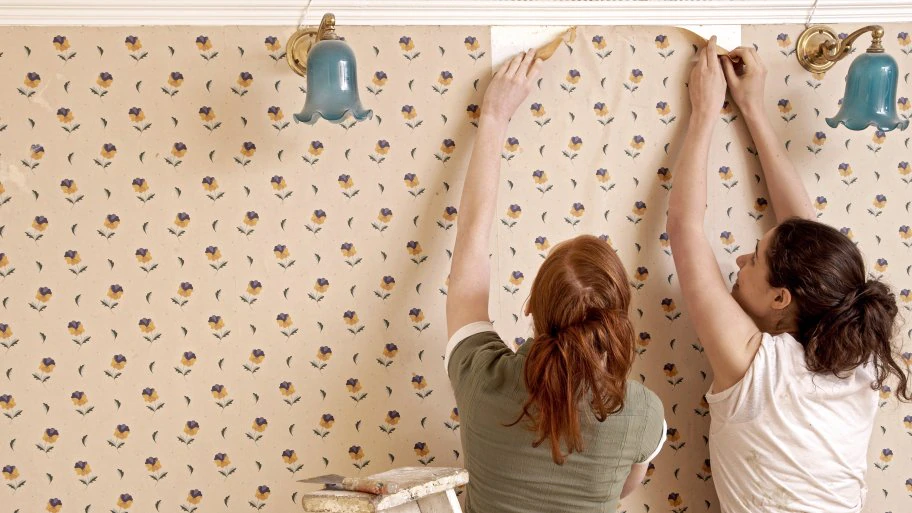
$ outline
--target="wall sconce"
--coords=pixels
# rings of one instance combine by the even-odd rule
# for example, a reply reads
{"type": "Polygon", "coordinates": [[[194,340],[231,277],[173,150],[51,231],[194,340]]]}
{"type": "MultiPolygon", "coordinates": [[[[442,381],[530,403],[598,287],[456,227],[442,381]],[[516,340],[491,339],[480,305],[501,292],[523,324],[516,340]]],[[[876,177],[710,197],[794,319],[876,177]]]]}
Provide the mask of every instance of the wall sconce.
{"type": "Polygon", "coordinates": [[[290,68],[298,74],[307,78],[307,94],[304,109],[293,116],[296,121],[311,124],[322,118],[334,123],[341,123],[349,114],[359,121],[372,118],[372,110],[362,108],[358,92],[355,55],[347,43],[335,34],[335,18],[333,14],[328,13],[323,16],[319,28],[304,27],[296,31],[288,40],[286,55],[290,68]]]}
{"type": "Polygon", "coordinates": [[[797,38],[796,55],[801,65],[810,72],[824,73],[851,52],[853,41],[866,32],[872,32],[872,43],[865,53],[857,57],[851,64],[846,79],[846,86],[841,108],[835,117],[825,119],[828,125],[835,128],[841,123],[851,130],[862,130],[872,125],[880,130],[889,131],[898,128],[902,130],[908,126],[909,120],[899,118],[896,109],[896,97],[898,74],[897,63],[891,56],[885,53],[882,44],[884,28],[876,25],[867,26],[852,33],[842,40],[827,26],[819,25],[809,27],[797,38]]]}

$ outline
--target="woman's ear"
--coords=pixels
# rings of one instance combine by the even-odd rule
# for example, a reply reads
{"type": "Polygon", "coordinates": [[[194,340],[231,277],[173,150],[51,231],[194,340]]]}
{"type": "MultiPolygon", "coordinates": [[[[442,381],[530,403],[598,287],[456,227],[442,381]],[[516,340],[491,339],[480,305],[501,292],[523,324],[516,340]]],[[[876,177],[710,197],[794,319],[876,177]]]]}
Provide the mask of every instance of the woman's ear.
{"type": "Polygon", "coordinates": [[[523,304],[523,312],[524,316],[528,317],[530,314],[529,299],[528,295],[523,304]]]}
{"type": "Polygon", "coordinates": [[[785,288],[779,288],[774,290],[776,295],[773,302],[772,307],[775,310],[784,310],[791,305],[792,299],[791,294],[789,290],[785,288]]]}

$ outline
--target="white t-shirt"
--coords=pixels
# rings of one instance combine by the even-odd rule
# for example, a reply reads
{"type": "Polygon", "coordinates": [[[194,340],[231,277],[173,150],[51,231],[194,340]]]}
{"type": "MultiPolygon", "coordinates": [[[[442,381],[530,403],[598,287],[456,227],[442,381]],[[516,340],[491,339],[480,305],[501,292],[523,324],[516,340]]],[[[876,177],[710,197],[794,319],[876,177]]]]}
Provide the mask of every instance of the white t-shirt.
{"type": "Polygon", "coordinates": [[[776,513],[791,512],[814,513],[854,513],[861,512],[867,490],[865,480],[867,451],[877,406],[877,392],[870,387],[876,376],[872,364],[858,367],[843,379],[808,371],[805,364],[804,348],[790,334],[774,335],[764,333],[760,347],[749,369],[740,382],[719,393],[713,393],[712,385],[706,396],[712,418],[709,443],[715,485],[723,513],[776,513]]]}

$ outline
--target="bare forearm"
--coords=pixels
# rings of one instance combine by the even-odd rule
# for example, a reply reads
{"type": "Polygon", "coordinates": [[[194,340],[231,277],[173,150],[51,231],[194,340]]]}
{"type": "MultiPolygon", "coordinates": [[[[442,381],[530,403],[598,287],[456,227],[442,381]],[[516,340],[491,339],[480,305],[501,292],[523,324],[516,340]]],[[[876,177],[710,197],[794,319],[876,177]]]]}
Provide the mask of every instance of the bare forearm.
{"type": "Polygon", "coordinates": [[[743,112],[744,118],[757,149],[769,192],[778,223],[793,216],[813,220],[816,216],[808,193],[794,166],[784,151],[765,112],[760,107],[743,112]]]}
{"type": "Polygon", "coordinates": [[[505,137],[507,122],[482,118],[477,133],[464,184],[458,212],[459,218],[456,242],[454,252],[458,253],[461,247],[468,245],[475,246],[479,243],[484,244],[484,252],[487,253],[500,176],[500,148],[505,137]]]}
{"type": "Polygon", "coordinates": [[[667,224],[670,231],[673,227],[689,224],[696,224],[702,226],[706,208],[706,179],[709,148],[713,132],[714,120],[707,115],[695,114],[690,117],[689,126],[680,148],[673,166],[674,180],[669,206],[667,224]]]}

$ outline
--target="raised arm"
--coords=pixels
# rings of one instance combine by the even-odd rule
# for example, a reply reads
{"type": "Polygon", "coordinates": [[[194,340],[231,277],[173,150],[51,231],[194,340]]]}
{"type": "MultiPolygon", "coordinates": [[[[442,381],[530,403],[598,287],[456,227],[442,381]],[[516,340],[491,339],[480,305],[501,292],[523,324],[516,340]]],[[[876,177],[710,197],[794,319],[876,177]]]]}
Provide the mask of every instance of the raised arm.
{"type": "Polygon", "coordinates": [[[738,105],[755,144],[766,180],[777,222],[781,222],[791,217],[798,217],[812,220],[816,218],[809,196],[793,165],[785,153],[763,108],[764,94],[764,85],[767,71],[753,47],[740,47],[729,53],[731,58],[723,58],[722,63],[725,75],[732,97],[738,105]],[[743,72],[738,76],[732,62],[731,57],[743,63],[743,72]]]}
{"type": "Polygon", "coordinates": [[[666,230],[669,236],[677,274],[685,304],[714,373],[713,392],[720,392],[737,383],[747,371],[759,346],[761,335],[757,326],[730,295],[703,229],[706,206],[706,180],[708,155],[713,132],[725,94],[725,78],[715,50],[715,38],[711,38],[708,47],[700,51],[689,82],[692,113],[673,168],[675,178],[670,198],[666,230]]]}
{"type": "Polygon", "coordinates": [[[490,281],[490,236],[500,175],[501,150],[510,118],[529,93],[538,75],[541,61],[535,59],[535,51],[531,51],[518,54],[500,68],[488,86],[483,101],[479,123],[458,210],[458,227],[449,278],[446,307],[448,339],[462,326],[472,322],[489,320],[488,308],[490,281]]]}

